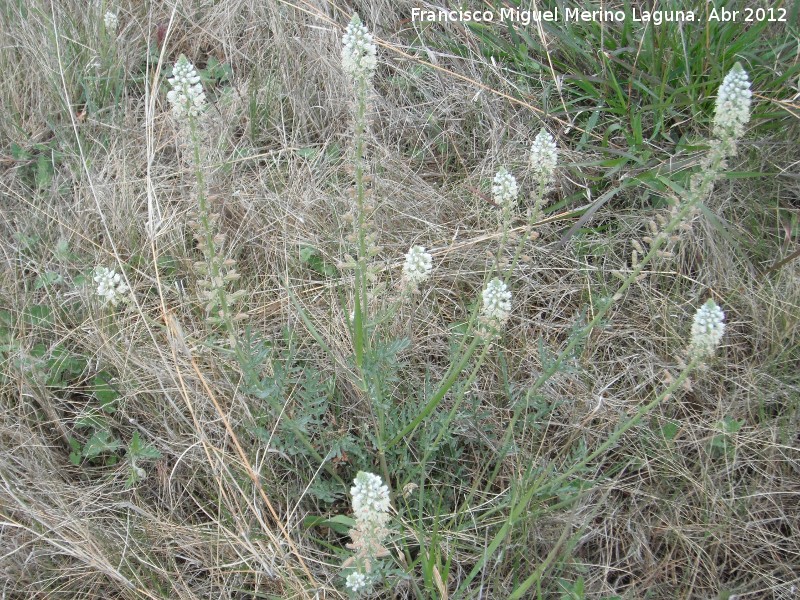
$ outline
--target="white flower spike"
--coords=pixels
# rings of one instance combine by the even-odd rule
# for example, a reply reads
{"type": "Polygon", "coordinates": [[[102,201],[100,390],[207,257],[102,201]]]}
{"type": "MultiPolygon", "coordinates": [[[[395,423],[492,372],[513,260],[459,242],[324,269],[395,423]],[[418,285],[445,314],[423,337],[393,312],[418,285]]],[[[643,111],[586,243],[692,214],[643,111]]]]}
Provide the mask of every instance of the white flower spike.
{"type": "Polygon", "coordinates": [[[359,594],[362,590],[363,592],[369,583],[365,574],[356,571],[351,573],[347,576],[345,584],[354,594],[359,594]]]}
{"type": "Polygon", "coordinates": [[[385,520],[390,505],[389,490],[378,475],[363,471],[358,473],[351,490],[353,511],[358,521],[373,522],[385,520]]]}
{"type": "Polygon", "coordinates": [[[167,99],[172,105],[173,114],[179,119],[187,117],[196,117],[200,115],[205,107],[206,101],[199,75],[194,67],[185,56],[181,55],[173,68],[173,76],[167,80],[172,87],[167,95],[167,99]]]}
{"type": "Polygon", "coordinates": [[[481,313],[482,317],[496,326],[501,326],[508,320],[511,310],[511,294],[507,287],[507,285],[498,278],[494,278],[487,285],[482,293],[483,305],[481,313]]]}
{"type": "Polygon", "coordinates": [[[738,61],[724,79],[717,96],[714,121],[714,137],[724,141],[734,141],[740,139],[744,133],[744,126],[750,121],[750,111],[752,94],[747,73],[738,61]]]}
{"type": "Polygon", "coordinates": [[[118,19],[117,15],[109,11],[104,14],[104,24],[106,28],[109,32],[115,32],[118,26],[118,19]]]}
{"type": "Polygon", "coordinates": [[[117,306],[120,302],[127,303],[130,299],[128,286],[122,279],[121,275],[105,267],[99,266],[95,268],[93,278],[97,286],[96,294],[103,299],[103,303],[117,306]]]}
{"type": "Polygon", "coordinates": [[[388,488],[377,475],[363,471],[358,473],[351,489],[353,511],[356,521],[355,527],[348,532],[353,542],[346,546],[354,551],[354,556],[345,561],[344,567],[354,566],[355,570],[346,575],[345,585],[355,596],[369,590],[375,581],[370,575],[376,560],[390,554],[383,546],[384,539],[389,535],[386,525],[389,519],[390,499],[388,488]]]}
{"type": "Polygon", "coordinates": [[[403,280],[412,286],[415,286],[429,278],[432,270],[432,255],[425,251],[425,247],[418,246],[412,246],[406,255],[403,267],[403,280]]]}
{"type": "Polygon", "coordinates": [[[536,178],[545,184],[549,184],[554,177],[558,158],[558,151],[554,139],[551,134],[544,129],[542,129],[535,138],[532,144],[530,152],[530,160],[531,168],[536,178]]]}
{"type": "Polygon", "coordinates": [[[377,48],[373,41],[373,37],[362,23],[358,15],[354,14],[343,36],[341,56],[343,69],[354,80],[366,80],[371,78],[377,65],[377,48]]]}
{"type": "Polygon", "coordinates": [[[503,208],[510,208],[517,199],[518,195],[518,185],[516,180],[512,174],[504,167],[500,167],[493,181],[492,189],[493,199],[496,204],[503,208]]]}
{"type": "Polygon", "coordinates": [[[696,312],[691,330],[690,355],[697,358],[704,358],[713,356],[725,332],[724,313],[712,298],[710,299],[696,312]]]}

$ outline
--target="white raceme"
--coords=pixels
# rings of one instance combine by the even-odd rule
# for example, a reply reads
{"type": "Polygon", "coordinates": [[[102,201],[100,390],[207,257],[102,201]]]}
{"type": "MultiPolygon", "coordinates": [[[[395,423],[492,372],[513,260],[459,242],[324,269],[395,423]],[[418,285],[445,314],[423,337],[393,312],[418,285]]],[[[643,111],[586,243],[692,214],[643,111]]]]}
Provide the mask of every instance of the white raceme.
{"type": "Polygon", "coordinates": [[[167,99],[172,105],[173,114],[180,119],[199,116],[205,107],[206,101],[199,75],[193,65],[185,56],[181,55],[173,68],[172,77],[167,80],[172,87],[167,95],[167,99]]]}
{"type": "Polygon", "coordinates": [[[106,28],[110,32],[115,32],[118,26],[118,19],[117,15],[109,11],[104,14],[104,24],[106,28]]]}
{"type": "Polygon", "coordinates": [[[494,178],[492,188],[493,201],[499,206],[505,208],[510,208],[517,199],[518,193],[518,185],[516,180],[512,174],[504,167],[500,167],[494,178]]]}
{"type": "Polygon", "coordinates": [[[389,490],[378,475],[362,471],[357,474],[351,491],[353,512],[357,523],[349,532],[352,542],[346,546],[354,551],[354,556],[343,563],[345,568],[353,566],[354,570],[346,576],[345,585],[356,595],[369,590],[375,580],[370,576],[376,560],[389,554],[382,544],[389,532],[386,526],[389,519],[390,499],[389,490]]]}
{"type": "Polygon", "coordinates": [[[502,325],[508,320],[511,310],[511,293],[508,289],[506,284],[496,277],[487,284],[482,293],[483,307],[482,305],[481,316],[485,319],[497,325],[502,325]]]}
{"type": "Polygon", "coordinates": [[[377,475],[363,471],[358,473],[351,490],[353,511],[358,521],[372,522],[385,520],[390,504],[389,491],[387,486],[383,484],[381,478],[377,475]]]}
{"type": "Polygon", "coordinates": [[[101,266],[95,267],[93,279],[97,285],[96,294],[103,299],[103,304],[110,304],[116,307],[120,302],[125,303],[129,301],[129,288],[120,275],[113,270],[101,266]]]}
{"type": "Polygon", "coordinates": [[[724,314],[720,307],[711,299],[710,299],[696,312],[691,330],[690,354],[694,357],[701,358],[712,356],[720,343],[725,331],[724,314]]]}
{"type": "Polygon", "coordinates": [[[546,184],[551,182],[554,177],[558,159],[558,151],[553,137],[543,128],[535,137],[530,150],[530,163],[533,173],[537,179],[546,184]]]}
{"type": "Polygon", "coordinates": [[[377,48],[373,41],[373,37],[362,23],[358,14],[354,14],[343,35],[341,56],[343,70],[354,79],[368,79],[372,76],[377,65],[377,48]]]}
{"type": "Polygon", "coordinates": [[[412,285],[416,285],[428,279],[432,271],[432,256],[421,246],[416,245],[411,247],[405,257],[405,261],[403,267],[403,280],[412,285]]]}
{"type": "Polygon", "coordinates": [[[736,140],[742,137],[744,133],[744,126],[749,122],[752,93],[750,89],[750,83],[746,72],[738,61],[726,76],[719,90],[716,102],[714,122],[714,136],[721,140],[736,140]]]}
{"type": "Polygon", "coordinates": [[[365,574],[356,571],[349,574],[346,578],[345,586],[357,594],[364,590],[368,584],[368,580],[365,574]]]}

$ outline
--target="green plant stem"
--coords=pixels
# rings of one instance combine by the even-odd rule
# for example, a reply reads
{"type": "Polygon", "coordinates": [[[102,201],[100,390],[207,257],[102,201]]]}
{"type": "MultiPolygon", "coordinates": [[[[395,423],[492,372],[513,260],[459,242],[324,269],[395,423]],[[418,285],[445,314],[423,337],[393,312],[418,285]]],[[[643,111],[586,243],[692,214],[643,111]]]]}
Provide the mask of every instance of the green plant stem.
{"type": "Polygon", "coordinates": [[[355,154],[354,158],[355,172],[355,190],[357,206],[357,238],[358,242],[355,276],[354,336],[356,363],[359,369],[363,368],[364,356],[368,349],[368,343],[364,323],[367,314],[366,237],[365,193],[364,176],[364,164],[363,160],[368,81],[363,77],[357,80],[357,109],[355,121],[355,154]]]}
{"type": "Polygon", "coordinates": [[[456,412],[464,398],[470,386],[477,376],[479,371],[482,366],[491,344],[487,343],[479,356],[473,369],[467,379],[463,388],[454,401],[453,406],[447,416],[437,436],[434,440],[426,449],[420,464],[424,466],[432,453],[437,448],[449,425],[455,418],[456,412]]]}
{"type": "MultiPolygon", "coordinates": [[[[410,433],[436,408],[443,399],[446,394],[453,386],[477,347],[481,343],[480,337],[476,336],[473,340],[457,363],[451,366],[447,376],[437,391],[424,407],[417,417],[407,424],[400,433],[399,433],[386,444],[386,449],[389,449],[403,439],[406,435],[410,433]]],[[[479,365],[483,361],[479,361],[479,365]]]]}
{"type": "Polygon", "coordinates": [[[528,226],[517,245],[516,249],[509,267],[502,271],[502,280],[507,284],[510,277],[517,265],[528,240],[534,224],[537,220],[541,212],[541,207],[542,201],[546,187],[545,182],[540,181],[534,202],[534,207],[528,221],[528,226]]]}
{"type": "Polygon", "coordinates": [[[511,221],[511,207],[509,201],[502,209],[502,232],[501,239],[499,243],[495,260],[495,267],[494,272],[501,276],[504,271],[502,264],[503,264],[503,257],[505,246],[508,240],[511,221]]]}

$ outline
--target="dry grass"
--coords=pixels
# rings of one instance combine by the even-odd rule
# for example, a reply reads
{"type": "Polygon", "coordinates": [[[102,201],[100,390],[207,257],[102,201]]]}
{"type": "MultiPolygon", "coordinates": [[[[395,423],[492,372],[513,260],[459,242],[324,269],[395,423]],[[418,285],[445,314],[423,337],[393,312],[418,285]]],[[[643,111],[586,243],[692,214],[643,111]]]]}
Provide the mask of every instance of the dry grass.
{"type": "MultiPolygon", "coordinates": [[[[207,173],[229,256],[237,259],[251,334],[271,343],[273,355],[259,366],[265,378],[288,357],[333,383],[328,409],[312,437],[321,455],[347,433],[362,449],[333,463],[343,481],[377,464],[370,436],[374,412],[358,387],[341,299],[350,285],[345,271],[325,278],[300,258],[304,246],[335,267],[347,251],[351,96],[338,67],[339,40],[351,6],[234,1],[145,7],[123,2],[117,38],[105,37],[97,11],[79,2],[6,2],[0,9],[0,105],[0,236],[3,240],[0,276],[0,594],[3,598],[340,598],[345,538],[326,527],[307,527],[306,516],[348,514],[345,486],[328,502],[313,482],[336,482],[307,455],[279,443],[281,419],[298,418],[304,407],[301,384],[290,385],[279,416],[242,388],[240,367],[204,320],[191,264],[200,259],[188,223],[196,211],[189,165],[184,164],[162,91],[150,87],[158,64],[163,71],[181,52],[203,67],[211,57],[232,67],[232,81],[207,85],[212,103],[206,130],[207,173]],[[71,440],[88,441],[79,421],[97,407],[92,378],[107,372],[120,396],[109,419],[120,459],[70,462],[71,440]],[[85,277],[96,264],[125,270],[137,302],[113,315],[100,310],[85,277]],[[136,430],[162,457],[142,464],[148,475],[130,488],[124,449],[136,430]],[[82,368],[53,382],[53,358],[65,350],[81,359],[82,368]],[[144,67],[148,49],[169,26],[164,62],[144,67]],[[329,351],[313,337],[292,298],[300,305],[329,351]],[[157,235],[149,236],[148,223],[157,217],[157,235]],[[50,272],[61,279],[37,285],[50,272]]],[[[542,387],[491,478],[513,408],[544,367],[540,346],[558,352],[584,316],[619,284],[612,272],[629,270],[632,241],[643,239],[663,197],[641,200],[636,187],[598,211],[587,230],[563,246],[559,243],[599,166],[565,168],[550,200],[572,199],[540,231],[511,280],[515,311],[503,341],[482,367],[443,445],[426,466],[418,464],[436,424],[392,451],[393,487],[423,481],[423,493],[399,503],[397,564],[426,553],[450,562],[450,578],[427,585],[418,562],[386,597],[443,597],[454,592],[504,521],[522,475],[530,464],[562,471],[581,446],[592,449],[677,376],[691,316],[710,293],[724,306],[729,325],[723,348],[716,359],[580,476],[593,486],[564,509],[553,508],[559,497],[537,497],[508,540],[472,583],[466,597],[507,597],[549,554],[555,559],[542,577],[541,598],[557,597],[581,577],[587,598],[793,598],[800,583],[800,475],[798,468],[800,261],[767,271],[797,243],[797,177],[724,180],[706,203],[725,231],[701,212],[681,235],[673,258],[656,261],[587,339],[573,360],[542,387]],[[726,418],[740,424],[737,432],[721,433],[726,418]]],[[[470,52],[460,57],[439,48],[409,49],[409,4],[375,2],[356,7],[382,40],[382,62],[370,106],[375,231],[381,248],[381,308],[398,298],[400,258],[412,243],[432,248],[436,267],[432,284],[384,325],[387,335],[409,337],[399,381],[390,382],[396,418],[412,418],[451,362],[455,325],[466,320],[492,263],[498,220],[483,198],[498,163],[523,173],[529,143],[540,127],[540,106],[559,106],[565,98],[544,71],[539,81],[525,80],[480,56],[480,38],[463,27],[444,26],[444,35],[470,52]]],[[[732,169],[790,173],[797,164],[796,121],[745,144],[732,169]]],[[[545,121],[557,133],[565,165],[598,159],[599,144],[575,150],[579,126],[562,117],[545,121]]]]}

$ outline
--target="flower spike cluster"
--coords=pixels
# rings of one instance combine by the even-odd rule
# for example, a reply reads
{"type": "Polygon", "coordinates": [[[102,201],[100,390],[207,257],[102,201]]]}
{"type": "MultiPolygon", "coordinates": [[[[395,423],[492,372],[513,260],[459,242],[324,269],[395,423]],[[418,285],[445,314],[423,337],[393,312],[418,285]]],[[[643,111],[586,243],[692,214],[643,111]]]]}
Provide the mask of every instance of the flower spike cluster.
{"type": "Polygon", "coordinates": [[[116,14],[109,11],[104,14],[104,24],[106,28],[110,32],[115,32],[118,26],[118,18],[116,14]]]}
{"type": "Polygon", "coordinates": [[[499,206],[505,209],[510,208],[517,199],[518,193],[518,185],[516,180],[512,174],[504,167],[500,167],[493,181],[492,192],[494,202],[499,206]]]}
{"type": "Polygon", "coordinates": [[[714,122],[714,137],[724,141],[734,141],[740,139],[744,133],[744,126],[750,121],[750,110],[752,93],[750,89],[750,83],[747,73],[738,61],[726,76],[719,90],[716,102],[714,122]]]}
{"type": "Polygon", "coordinates": [[[371,78],[377,65],[377,48],[373,41],[373,37],[362,23],[358,14],[354,14],[346,29],[342,42],[343,47],[341,52],[342,66],[345,72],[354,80],[366,80],[371,78]]]}
{"type": "Polygon", "coordinates": [[[724,314],[720,307],[712,299],[710,299],[696,312],[691,330],[690,355],[700,359],[713,356],[724,334],[725,329],[724,314]]]}
{"type": "Polygon", "coordinates": [[[511,308],[511,293],[505,283],[498,278],[494,278],[487,285],[482,294],[482,306],[480,318],[479,334],[488,339],[490,339],[500,329],[504,326],[510,316],[511,308]]]}
{"type": "Polygon", "coordinates": [[[542,184],[547,185],[552,182],[557,165],[558,153],[555,141],[551,134],[544,129],[542,129],[535,138],[530,149],[530,164],[534,175],[542,184]]]}
{"type": "Polygon", "coordinates": [[[121,303],[126,303],[130,301],[129,288],[122,278],[120,274],[105,267],[99,266],[95,268],[93,279],[97,286],[96,294],[103,299],[103,305],[110,304],[115,307],[121,303]]]}
{"type": "Polygon", "coordinates": [[[346,576],[345,585],[355,595],[368,590],[374,582],[371,575],[375,560],[388,555],[388,551],[383,546],[383,542],[389,532],[386,527],[389,517],[390,500],[388,488],[378,475],[363,471],[358,473],[351,491],[353,511],[356,519],[356,526],[349,531],[353,543],[346,545],[356,553],[344,563],[344,567],[356,567],[346,576]]]}
{"type": "Polygon", "coordinates": [[[206,104],[206,99],[199,76],[194,66],[185,56],[181,55],[173,68],[173,76],[167,80],[172,87],[167,95],[167,99],[172,105],[173,114],[179,119],[187,117],[195,118],[201,114],[206,104]]]}
{"type": "Polygon", "coordinates": [[[403,281],[413,288],[424,281],[429,278],[432,270],[432,257],[430,253],[426,252],[425,248],[421,246],[416,245],[411,247],[409,251],[406,255],[403,267],[403,281]]]}

